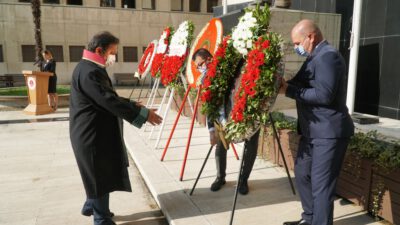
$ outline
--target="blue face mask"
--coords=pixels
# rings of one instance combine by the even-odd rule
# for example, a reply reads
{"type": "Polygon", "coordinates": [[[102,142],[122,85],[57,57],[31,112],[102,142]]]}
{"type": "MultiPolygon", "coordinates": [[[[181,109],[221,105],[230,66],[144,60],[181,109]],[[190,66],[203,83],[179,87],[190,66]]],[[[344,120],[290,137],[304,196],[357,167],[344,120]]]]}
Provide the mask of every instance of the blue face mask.
{"type": "Polygon", "coordinates": [[[304,57],[308,57],[309,55],[310,54],[306,51],[305,50],[303,46],[301,45],[297,45],[299,46],[295,47],[295,52],[300,56],[304,57]]]}

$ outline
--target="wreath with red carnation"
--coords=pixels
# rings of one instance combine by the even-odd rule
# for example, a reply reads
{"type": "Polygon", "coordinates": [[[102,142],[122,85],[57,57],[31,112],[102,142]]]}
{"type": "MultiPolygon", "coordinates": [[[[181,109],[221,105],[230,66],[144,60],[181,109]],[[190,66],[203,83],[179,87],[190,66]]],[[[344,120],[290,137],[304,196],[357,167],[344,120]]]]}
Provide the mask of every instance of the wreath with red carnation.
{"type": "Polygon", "coordinates": [[[227,139],[237,142],[242,141],[244,137],[252,137],[249,133],[258,130],[258,125],[267,123],[269,110],[271,109],[276,98],[280,85],[281,78],[283,73],[281,44],[282,42],[281,36],[276,33],[270,32],[260,37],[253,43],[253,48],[249,51],[241,78],[239,88],[235,91],[234,102],[230,119],[226,125],[227,139]]]}
{"type": "Polygon", "coordinates": [[[186,60],[191,42],[193,38],[194,24],[190,21],[185,21],[181,23],[171,39],[171,44],[170,42],[168,53],[165,57],[161,70],[161,81],[164,86],[179,86],[178,79],[178,74],[183,70],[186,60]]]}
{"type": "Polygon", "coordinates": [[[166,54],[167,53],[171,38],[174,32],[173,27],[169,26],[164,29],[164,30],[159,39],[155,56],[154,57],[153,62],[151,68],[151,75],[154,77],[160,77],[160,73],[164,58],[166,54]]]}
{"type": "Polygon", "coordinates": [[[145,50],[141,59],[139,63],[138,70],[140,78],[141,78],[145,77],[150,70],[151,67],[154,59],[155,53],[157,42],[155,39],[154,41],[150,42],[146,49],[145,50]]]}
{"type": "Polygon", "coordinates": [[[202,93],[200,97],[203,103],[202,108],[202,113],[208,117],[210,121],[216,121],[220,116],[219,110],[224,103],[225,95],[229,89],[229,84],[231,84],[235,76],[234,72],[238,69],[236,68],[242,56],[236,52],[232,45],[231,37],[227,35],[219,45],[216,52],[213,57],[212,61],[207,65],[207,71],[206,76],[203,83],[203,89],[202,93]]]}

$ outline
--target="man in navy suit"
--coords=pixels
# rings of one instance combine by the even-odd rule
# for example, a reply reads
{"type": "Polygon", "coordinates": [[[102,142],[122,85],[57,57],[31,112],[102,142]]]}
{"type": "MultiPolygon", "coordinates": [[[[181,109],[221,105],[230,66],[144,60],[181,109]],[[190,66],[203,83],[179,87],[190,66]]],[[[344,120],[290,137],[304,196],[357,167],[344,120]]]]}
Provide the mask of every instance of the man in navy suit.
{"type": "Polygon", "coordinates": [[[284,225],[333,225],[333,206],[335,195],[335,189],[338,177],[350,137],[354,134],[354,126],[345,103],[346,97],[346,68],[344,60],[340,53],[326,41],[317,25],[312,20],[301,20],[292,30],[291,37],[297,54],[306,57],[304,64],[294,78],[287,82],[283,81],[280,92],[291,98],[295,99],[298,116],[298,129],[301,136],[295,166],[295,171],[297,188],[300,195],[303,211],[301,221],[285,222],[284,225]]]}

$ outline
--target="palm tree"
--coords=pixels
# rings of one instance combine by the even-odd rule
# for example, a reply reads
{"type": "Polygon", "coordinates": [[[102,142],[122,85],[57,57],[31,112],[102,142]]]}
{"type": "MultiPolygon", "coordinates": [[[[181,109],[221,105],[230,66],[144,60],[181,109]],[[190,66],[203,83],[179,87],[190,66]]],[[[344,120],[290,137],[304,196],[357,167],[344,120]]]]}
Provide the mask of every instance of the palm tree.
{"type": "Polygon", "coordinates": [[[43,58],[41,54],[42,50],[43,50],[41,32],[41,8],[40,10],[41,5],[40,0],[31,0],[31,5],[33,18],[35,35],[35,51],[36,55],[35,59],[35,63],[39,68],[41,71],[43,58]]]}

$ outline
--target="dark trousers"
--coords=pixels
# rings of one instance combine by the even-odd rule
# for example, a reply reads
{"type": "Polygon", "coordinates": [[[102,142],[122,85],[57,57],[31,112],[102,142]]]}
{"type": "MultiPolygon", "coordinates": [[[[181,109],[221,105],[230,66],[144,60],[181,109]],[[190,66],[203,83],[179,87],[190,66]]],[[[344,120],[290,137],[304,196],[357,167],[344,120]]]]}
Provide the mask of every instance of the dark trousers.
{"type": "Polygon", "coordinates": [[[107,194],[99,198],[93,199],[87,199],[83,207],[84,212],[85,211],[93,209],[94,224],[95,225],[113,225],[115,224],[112,220],[110,216],[109,203],[109,194],[107,194]]]}
{"type": "Polygon", "coordinates": [[[300,196],[303,210],[302,218],[312,225],[333,225],[333,216],[335,191],[337,180],[348,144],[349,140],[348,138],[340,139],[311,139],[302,137],[299,144],[298,153],[295,165],[295,171],[297,188],[300,196]]]}
{"type": "MultiPolygon", "coordinates": [[[[242,181],[247,181],[249,177],[251,172],[257,155],[258,143],[259,135],[259,131],[253,135],[245,144],[247,147],[246,155],[244,157],[244,163],[243,172],[241,178],[242,181]]],[[[221,140],[218,140],[216,148],[215,155],[217,171],[217,177],[221,178],[225,178],[226,174],[227,151],[223,145],[221,140]]]]}

